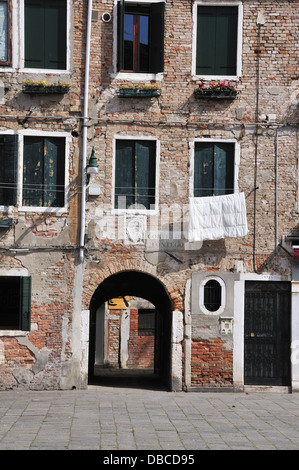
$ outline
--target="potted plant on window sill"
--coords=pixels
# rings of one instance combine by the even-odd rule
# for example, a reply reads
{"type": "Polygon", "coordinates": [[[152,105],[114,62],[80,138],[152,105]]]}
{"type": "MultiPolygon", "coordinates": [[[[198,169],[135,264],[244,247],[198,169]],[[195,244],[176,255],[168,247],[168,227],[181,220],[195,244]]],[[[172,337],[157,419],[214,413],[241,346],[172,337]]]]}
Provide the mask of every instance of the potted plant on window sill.
{"type": "Polygon", "coordinates": [[[59,82],[57,83],[47,83],[44,81],[36,81],[24,80],[23,83],[23,93],[30,94],[65,94],[69,92],[70,88],[70,84],[66,83],[59,82]]]}
{"type": "Polygon", "coordinates": [[[156,97],[160,96],[161,92],[161,88],[160,86],[151,84],[152,85],[132,86],[120,86],[119,89],[119,97],[124,98],[141,98],[156,97]]]}
{"type": "Polygon", "coordinates": [[[235,87],[229,83],[221,82],[213,83],[207,86],[203,83],[200,84],[198,88],[194,92],[195,98],[200,99],[228,99],[232,100],[236,98],[238,93],[235,87]]]}

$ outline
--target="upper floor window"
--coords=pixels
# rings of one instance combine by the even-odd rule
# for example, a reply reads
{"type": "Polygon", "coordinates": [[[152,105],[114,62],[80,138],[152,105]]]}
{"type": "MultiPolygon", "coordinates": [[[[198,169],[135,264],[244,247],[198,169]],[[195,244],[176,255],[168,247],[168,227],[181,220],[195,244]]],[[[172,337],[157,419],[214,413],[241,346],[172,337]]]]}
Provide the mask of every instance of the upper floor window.
{"type": "Polygon", "coordinates": [[[143,4],[119,1],[118,6],[118,63],[117,65],[118,71],[126,72],[149,73],[156,73],[163,72],[164,64],[164,2],[143,4]]]}
{"type": "Polygon", "coordinates": [[[195,74],[204,77],[232,77],[240,75],[240,59],[239,42],[241,38],[240,26],[241,24],[239,5],[232,6],[232,1],[229,5],[213,5],[201,4],[197,5],[196,16],[196,45],[195,74]]]}
{"type": "Polygon", "coordinates": [[[25,56],[25,68],[52,69],[63,70],[67,69],[66,56],[67,18],[67,0],[24,0],[25,28],[24,48],[25,56]]]}
{"type": "Polygon", "coordinates": [[[115,209],[138,209],[149,210],[155,207],[156,199],[156,140],[125,140],[117,139],[115,153],[115,209]]]}
{"type": "Polygon", "coordinates": [[[234,185],[235,177],[234,173],[235,163],[235,144],[230,142],[208,141],[200,141],[195,142],[194,161],[194,188],[193,186],[194,197],[214,196],[221,195],[230,194],[234,192],[234,185]]]}
{"type": "Polygon", "coordinates": [[[11,51],[10,30],[11,32],[10,21],[11,12],[10,9],[10,0],[5,0],[0,2],[0,65],[9,65],[11,58],[11,51]]]}
{"type": "Polygon", "coordinates": [[[37,136],[24,136],[23,161],[23,179],[22,202],[22,206],[47,207],[55,207],[57,208],[65,206],[65,137],[37,136]]]}

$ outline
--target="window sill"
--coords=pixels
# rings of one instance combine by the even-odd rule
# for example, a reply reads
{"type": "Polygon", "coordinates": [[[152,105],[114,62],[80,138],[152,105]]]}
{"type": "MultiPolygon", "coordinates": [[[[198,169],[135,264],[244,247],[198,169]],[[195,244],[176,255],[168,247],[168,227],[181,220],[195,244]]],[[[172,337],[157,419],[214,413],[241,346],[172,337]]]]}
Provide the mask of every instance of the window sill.
{"type": "Polygon", "coordinates": [[[238,81],[240,78],[240,76],[236,75],[232,76],[220,75],[192,75],[192,80],[195,81],[201,80],[210,81],[231,81],[229,82],[238,81]]]}
{"type": "Polygon", "coordinates": [[[47,213],[53,213],[57,215],[65,215],[67,212],[67,208],[65,207],[60,208],[50,207],[45,207],[31,206],[33,207],[27,206],[22,206],[18,208],[19,213],[20,212],[28,212],[47,213]]]}
{"type": "Polygon", "coordinates": [[[147,80],[162,81],[164,77],[164,73],[163,72],[155,74],[156,73],[138,73],[122,72],[118,72],[114,74],[111,74],[111,78],[115,79],[133,81],[145,81],[147,80]]]}
{"type": "Polygon", "coordinates": [[[45,69],[25,68],[20,68],[19,71],[20,73],[35,74],[45,74],[65,75],[69,75],[71,74],[70,70],[45,69]]]}
{"type": "Polygon", "coordinates": [[[147,215],[149,216],[158,214],[158,209],[148,210],[144,209],[117,209],[113,208],[111,211],[112,215],[120,215],[124,214],[131,215],[147,215]]]}
{"type": "Polygon", "coordinates": [[[0,328],[0,337],[4,337],[7,336],[11,337],[22,336],[29,336],[27,335],[31,332],[28,331],[18,330],[4,330],[0,328]]]}

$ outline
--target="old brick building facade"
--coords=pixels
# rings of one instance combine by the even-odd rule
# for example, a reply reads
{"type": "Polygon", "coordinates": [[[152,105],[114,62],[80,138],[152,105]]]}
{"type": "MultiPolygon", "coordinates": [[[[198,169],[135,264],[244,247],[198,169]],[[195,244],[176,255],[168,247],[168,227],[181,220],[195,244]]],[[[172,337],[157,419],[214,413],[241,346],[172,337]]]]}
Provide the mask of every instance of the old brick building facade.
{"type": "Polygon", "coordinates": [[[0,54],[1,101],[0,106],[0,284],[2,303],[0,310],[0,389],[55,389],[84,388],[106,369],[151,370],[169,390],[200,390],[218,387],[240,390],[252,386],[282,386],[291,391],[299,390],[298,346],[299,342],[299,271],[296,248],[299,243],[298,212],[298,0],[151,0],[135,1],[110,0],[0,0],[1,35],[0,54]],[[116,301],[122,302],[119,309],[109,308],[116,301]]]}

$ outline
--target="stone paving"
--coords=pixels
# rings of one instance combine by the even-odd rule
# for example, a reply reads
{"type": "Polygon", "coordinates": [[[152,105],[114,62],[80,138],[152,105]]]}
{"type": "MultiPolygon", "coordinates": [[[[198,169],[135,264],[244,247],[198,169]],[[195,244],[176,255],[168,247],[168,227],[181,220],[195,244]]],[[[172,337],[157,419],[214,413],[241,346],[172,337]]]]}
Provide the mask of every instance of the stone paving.
{"type": "Polygon", "coordinates": [[[299,450],[299,394],[293,394],[274,392],[243,393],[213,392],[184,392],[176,393],[154,390],[97,386],[86,390],[58,391],[0,391],[0,450],[55,450],[156,451],[180,452],[202,450],[299,450]]]}

